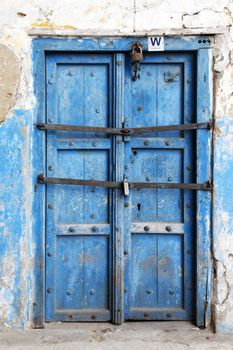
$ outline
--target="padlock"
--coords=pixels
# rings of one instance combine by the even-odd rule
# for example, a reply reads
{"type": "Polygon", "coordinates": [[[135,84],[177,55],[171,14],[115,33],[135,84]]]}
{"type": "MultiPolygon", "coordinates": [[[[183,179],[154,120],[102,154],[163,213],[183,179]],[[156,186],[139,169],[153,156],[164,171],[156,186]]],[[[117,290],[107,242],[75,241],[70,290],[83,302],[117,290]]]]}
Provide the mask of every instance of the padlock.
{"type": "Polygon", "coordinates": [[[143,54],[141,46],[140,46],[137,44],[133,47],[132,52],[132,60],[133,64],[135,62],[139,62],[143,60],[143,54]]]}

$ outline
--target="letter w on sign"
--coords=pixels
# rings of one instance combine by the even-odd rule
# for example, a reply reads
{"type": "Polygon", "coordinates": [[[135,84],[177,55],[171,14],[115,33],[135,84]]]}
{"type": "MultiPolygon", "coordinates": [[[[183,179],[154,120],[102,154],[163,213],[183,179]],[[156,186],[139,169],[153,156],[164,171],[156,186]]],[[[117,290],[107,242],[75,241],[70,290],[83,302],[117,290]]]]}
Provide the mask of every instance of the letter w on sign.
{"type": "Polygon", "coordinates": [[[158,37],[148,37],[148,51],[164,51],[164,37],[162,36],[158,37]]]}

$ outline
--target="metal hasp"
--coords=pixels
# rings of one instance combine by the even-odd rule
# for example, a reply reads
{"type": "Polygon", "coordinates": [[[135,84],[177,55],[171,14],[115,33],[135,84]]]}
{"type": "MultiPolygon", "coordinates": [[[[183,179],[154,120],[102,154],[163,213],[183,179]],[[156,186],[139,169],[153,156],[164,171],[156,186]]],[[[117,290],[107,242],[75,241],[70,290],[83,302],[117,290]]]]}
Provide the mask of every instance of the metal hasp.
{"type": "Polygon", "coordinates": [[[214,125],[212,122],[205,122],[201,123],[194,123],[175,125],[155,126],[135,128],[109,128],[89,126],[83,126],[56,124],[51,124],[41,123],[37,124],[37,128],[41,130],[50,130],[79,132],[98,133],[102,133],[116,135],[130,135],[148,133],[158,132],[175,131],[198,130],[196,129],[212,129],[214,125]]]}
{"type": "Polygon", "coordinates": [[[61,178],[54,178],[44,177],[41,173],[38,177],[38,183],[43,184],[60,184],[67,185],[90,186],[102,187],[113,188],[122,188],[126,197],[129,193],[125,186],[127,183],[127,188],[132,189],[134,188],[139,189],[145,188],[154,189],[172,189],[193,190],[204,190],[208,191],[212,190],[212,183],[208,182],[202,184],[196,183],[164,183],[150,182],[152,183],[144,182],[129,182],[125,180],[121,182],[108,181],[90,180],[77,179],[61,178]]]}

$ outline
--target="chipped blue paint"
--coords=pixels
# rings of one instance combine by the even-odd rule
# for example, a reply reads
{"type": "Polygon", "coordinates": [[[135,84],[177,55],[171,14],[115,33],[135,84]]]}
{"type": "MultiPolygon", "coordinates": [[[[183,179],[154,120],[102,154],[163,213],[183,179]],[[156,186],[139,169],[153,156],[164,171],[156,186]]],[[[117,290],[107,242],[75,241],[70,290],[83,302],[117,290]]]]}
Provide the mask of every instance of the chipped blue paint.
{"type": "MultiPolygon", "coordinates": [[[[111,52],[124,51],[128,51],[135,38],[113,39],[100,38],[98,39],[84,38],[82,39],[35,39],[33,42],[33,53],[34,69],[35,93],[38,99],[38,103],[35,112],[37,116],[37,121],[41,122],[45,121],[45,94],[44,89],[45,83],[44,68],[45,66],[44,55],[46,51],[107,51],[111,52]]],[[[33,221],[34,233],[34,241],[36,244],[36,255],[35,259],[37,263],[34,266],[33,281],[33,299],[32,318],[34,322],[34,326],[38,327],[43,326],[44,316],[44,280],[43,276],[44,266],[44,251],[45,229],[44,214],[45,210],[44,191],[44,186],[39,186],[35,194],[35,199],[33,209],[36,214],[33,221]]],[[[190,51],[197,52],[201,48],[209,48],[211,44],[206,37],[190,37],[188,38],[165,38],[165,44],[166,50],[175,51],[190,51]]],[[[34,167],[33,183],[36,184],[36,176],[40,173],[45,173],[45,159],[43,155],[45,148],[45,141],[44,134],[35,130],[33,139],[34,149],[33,163],[34,167]]],[[[199,325],[204,325],[204,316],[206,309],[206,305],[202,305],[199,309],[200,313],[197,321],[199,325]]],[[[206,292],[208,287],[208,282],[199,289],[200,295],[206,296],[206,292]]],[[[120,297],[118,302],[115,307],[115,312],[118,306],[122,306],[122,300],[120,297]]],[[[145,49],[147,46],[146,38],[141,38],[145,49]]],[[[206,270],[203,274],[206,281],[208,280],[208,275],[206,270]]],[[[118,271],[120,265],[116,266],[114,273],[118,271]]],[[[123,316],[119,315],[117,319],[120,321],[123,316]]],[[[121,257],[119,257],[119,264],[122,264],[121,257]]],[[[118,227],[119,232],[121,232],[122,227],[118,227]]],[[[120,281],[123,275],[119,274],[120,281]]],[[[210,205],[208,201],[207,207],[210,205]]],[[[204,262],[200,261],[200,265],[204,262]]],[[[122,294],[122,286],[120,292],[122,294]]],[[[202,231],[204,236],[205,231],[202,231]]]]}
{"type": "Polygon", "coordinates": [[[1,161],[0,170],[0,206],[1,238],[0,245],[1,255],[0,274],[1,278],[0,283],[0,294],[1,324],[13,327],[24,327],[28,319],[28,303],[29,281],[27,273],[27,267],[28,245],[30,234],[30,204],[31,198],[29,197],[30,189],[30,148],[31,126],[31,114],[29,111],[17,110],[13,110],[10,117],[6,121],[0,125],[0,132],[1,138],[0,157],[1,161]]]}
{"type": "Polygon", "coordinates": [[[231,289],[232,263],[233,219],[233,203],[232,199],[233,185],[233,151],[232,147],[233,143],[233,116],[215,120],[218,128],[215,136],[214,149],[214,194],[213,217],[213,255],[215,262],[215,271],[217,283],[216,288],[216,296],[217,298],[214,307],[216,310],[214,317],[215,321],[215,331],[218,333],[229,334],[233,334],[232,320],[228,317],[224,317],[227,310],[232,309],[232,293],[231,289]]]}

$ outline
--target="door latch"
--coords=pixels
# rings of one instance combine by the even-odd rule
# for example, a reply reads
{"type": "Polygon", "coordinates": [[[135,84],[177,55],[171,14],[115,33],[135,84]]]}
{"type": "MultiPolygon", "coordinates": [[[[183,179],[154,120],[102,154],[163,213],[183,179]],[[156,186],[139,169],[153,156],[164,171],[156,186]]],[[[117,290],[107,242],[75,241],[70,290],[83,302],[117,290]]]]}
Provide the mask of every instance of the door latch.
{"type": "Polygon", "coordinates": [[[128,196],[129,194],[129,183],[125,175],[123,177],[123,184],[124,196],[128,196]]]}

